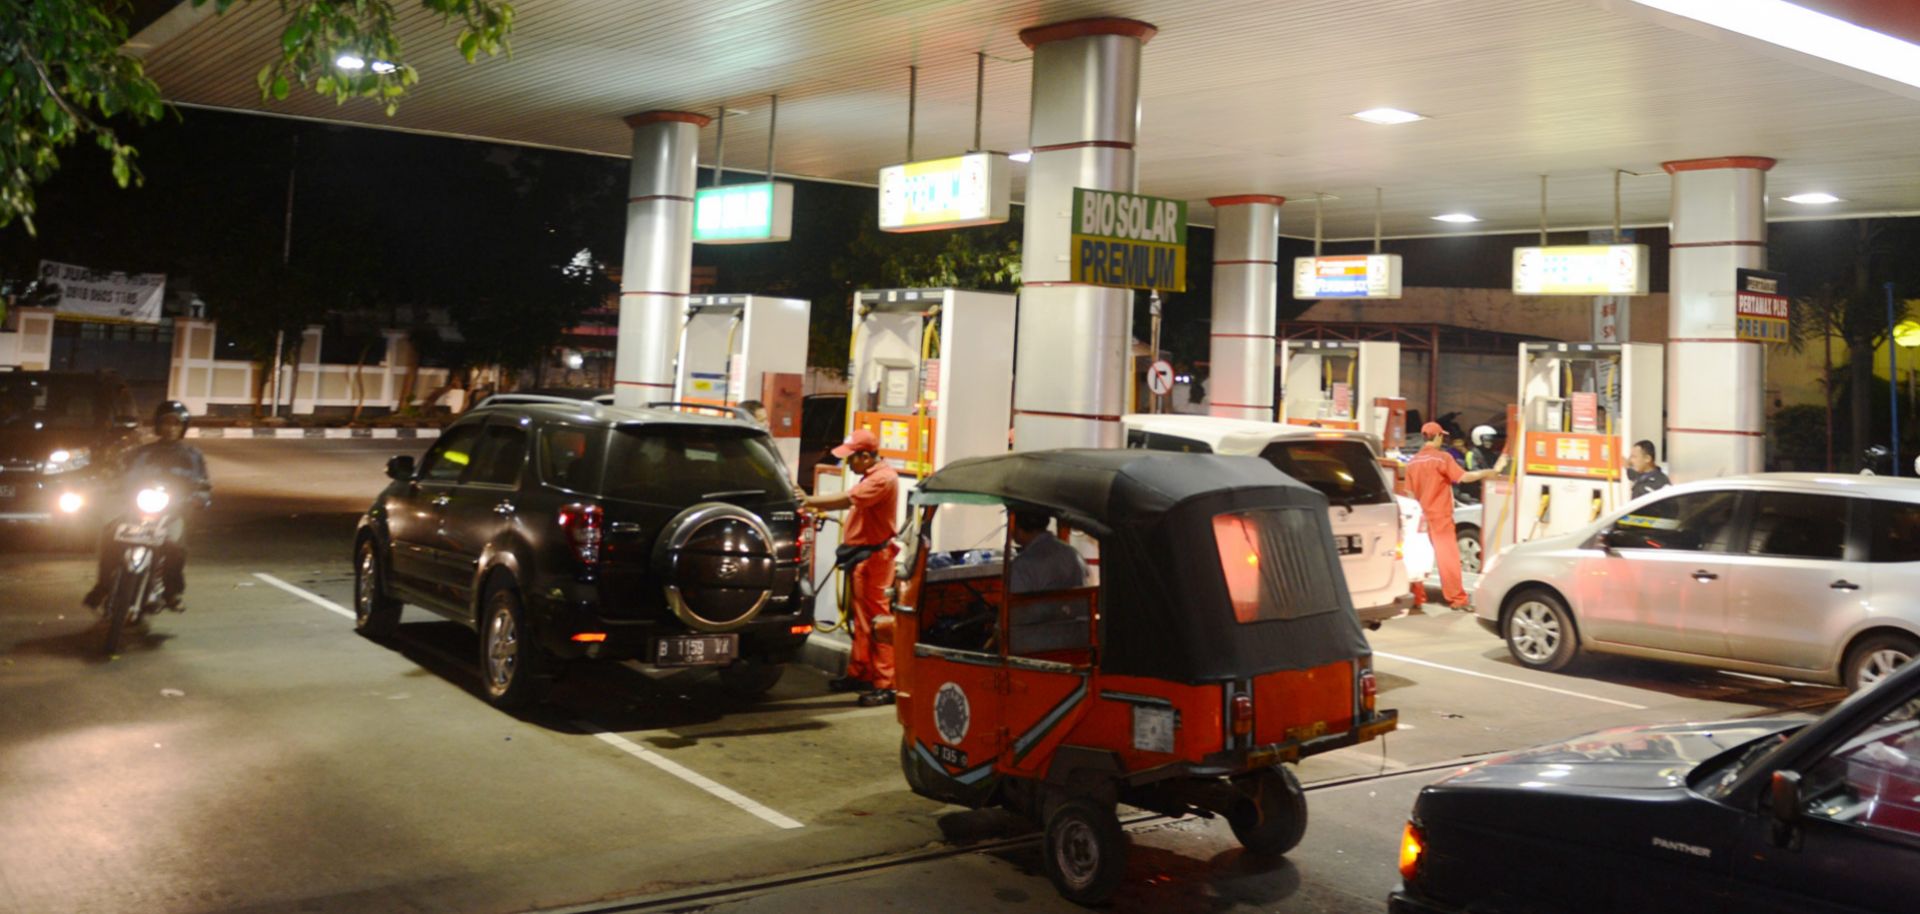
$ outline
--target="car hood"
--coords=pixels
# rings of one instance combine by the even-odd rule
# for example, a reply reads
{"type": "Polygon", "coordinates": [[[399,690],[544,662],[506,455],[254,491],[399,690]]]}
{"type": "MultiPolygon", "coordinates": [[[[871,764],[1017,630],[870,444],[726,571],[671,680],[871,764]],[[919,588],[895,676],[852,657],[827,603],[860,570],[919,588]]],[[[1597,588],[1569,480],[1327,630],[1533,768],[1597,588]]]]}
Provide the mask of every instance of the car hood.
{"type": "Polygon", "coordinates": [[[87,429],[34,429],[30,427],[0,427],[0,461],[42,461],[54,450],[62,448],[90,447],[96,444],[100,436],[99,431],[87,429]]]}
{"type": "Polygon", "coordinates": [[[1492,758],[1463,769],[1433,784],[1438,788],[1504,788],[1528,790],[1652,790],[1682,787],[1689,772],[1702,762],[1757,739],[1801,727],[1807,719],[1797,717],[1708,723],[1687,723],[1616,728],[1492,758]]]}

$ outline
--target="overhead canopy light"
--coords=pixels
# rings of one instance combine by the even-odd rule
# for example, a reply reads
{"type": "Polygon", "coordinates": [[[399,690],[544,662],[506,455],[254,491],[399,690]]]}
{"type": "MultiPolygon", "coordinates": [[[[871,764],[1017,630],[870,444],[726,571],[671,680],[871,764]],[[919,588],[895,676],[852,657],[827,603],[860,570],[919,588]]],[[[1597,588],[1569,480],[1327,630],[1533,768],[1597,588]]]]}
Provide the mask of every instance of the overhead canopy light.
{"type": "Polygon", "coordinates": [[[1349,116],[1362,121],[1379,125],[1395,125],[1413,122],[1425,119],[1423,115],[1399,109],[1387,107],[1380,107],[1357,112],[1349,116]]]}
{"type": "Polygon", "coordinates": [[[1451,223],[1472,223],[1481,221],[1478,217],[1468,213],[1448,213],[1431,217],[1436,221],[1451,223]]]}
{"type": "Polygon", "coordinates": [[[1828,204],[1841,202],[1841,198],[1827,192],[1807,192],[1788,196],[1784,198],[1787,202],[1806,205],[1828,204]]]}
{"type": "Polygon", "coordinates": [[[1920,46],[1781,0],[1747,0],[1737,3],[1720,0],[1631,0],[1640,5],[1677,15],[1909,85],[1920,88],[1920,46]]]}
{"type": "Polygon", "coordinates": [[[1023,150],[1008,154],[1009,161],[1024,163],[1030,162],[1032,158],[1032,154],[1031,150],[1023,150]]]}

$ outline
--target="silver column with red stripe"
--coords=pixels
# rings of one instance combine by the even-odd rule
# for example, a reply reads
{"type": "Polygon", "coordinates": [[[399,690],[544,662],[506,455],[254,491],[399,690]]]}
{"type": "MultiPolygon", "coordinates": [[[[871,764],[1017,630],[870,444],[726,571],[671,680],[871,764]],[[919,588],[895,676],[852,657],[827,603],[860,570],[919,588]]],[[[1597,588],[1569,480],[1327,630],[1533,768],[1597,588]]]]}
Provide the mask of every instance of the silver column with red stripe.
{"type": "Polygon", "coordinates": [[[1070,249],[1072,196],[1074,187],[1134,192],[1137,182],[1134,146],[1139,118],[1139,71],[1142,46],[1156,31],[1148,24],[1125,19],[1099,17],[1025,29],[1020,38],[1033,50],[1030,137],[1032,156],[1027,184],[1014,396],[1014,445],[1019,451],[1067,447],[1120,447],[1123,439],[1119,416],[1127,410],[1133,291],[1072,283],[1070,249]]]}
{"type": "Polygon", "coordinates": [[[673,361],[686,298],[690,290],[693,217],[700,130],[710,119],[703,115],[676,111],[651,111],[627,117],[626,123],[634,130],[615,369],[615,402],[626,407],[673,398],[673,361]]]}
{"type": "Polygon", "coordinates": [[[1234,195],[1208,199],[1215,211],[1215,252],[1208,388],[1211,416],[1273,421],[1278,260],[1279,209],[1285,198],[1268,195],[1234,195]]]}
{"type": "Polygon", "coordinates": [[[1669,343],[1667,349],[1667,443],[1672,479],[1682,481],[1756,472],[1764,470],[1765,388],[1763,343],[1737,339],[1735,298],[1737,269],[1763,269],[1766,261],[1766,174],[1774,159],[1744,156],[1666,162],[1663,166],[1672,177],[1669,300],[1669,343]]]}

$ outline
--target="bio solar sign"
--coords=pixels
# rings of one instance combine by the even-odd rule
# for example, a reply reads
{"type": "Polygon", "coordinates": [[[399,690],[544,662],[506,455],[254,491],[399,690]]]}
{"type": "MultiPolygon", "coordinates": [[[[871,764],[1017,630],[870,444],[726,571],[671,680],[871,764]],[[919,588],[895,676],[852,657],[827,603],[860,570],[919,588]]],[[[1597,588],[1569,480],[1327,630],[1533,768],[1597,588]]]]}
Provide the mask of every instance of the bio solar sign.
{"type": "Polygon", "coordinates": [[[1128,288],[1179,291],[1185,290],[1187,225],[1185,202],[1110,191],[1074,188],[1071,221],[1072,282],[1128,288]]]}
{"type": "Polygon", "coordinates": [[[726,244],[785,241],[791,238],[792,206],[792,185],[779,182],[764,182],[752,184],[728,185],[703,188],[696,191],[693,241],[697,243],[726,244]]]}
{"type": "Polygon", "coordinates": [[[1293,297],[1302,300],[1333,299],[1397,299],[1402,295],[1401,259],[1399,255],[1371,254],[1296,258],[1294,263],[1293,297]]]}
{"type": "Polygon", "coordinates": [[[1006,222],[1009,218],[1010,168],[1005,153],[981,152],[961,156],[890,166],[879,170],[880,207],[878,227],[887,232],[909,232],[935,230],[1006,222]]]}
{"type": "Polygon", "coordinates": [[[1513,292],[1526,295],[1645,295],[1649,287],[1649,249],[1644,245],[1579,245],[1515,248],[1513,256],[1513,292]]]}
{"type": "Polygon", "coordinates": [[[1786,343],[1789,339],[1789,302],[1785,274],[1740,268],[1737,272],[1735,303],[1737,338],[1772,343],[1786,343]]]}

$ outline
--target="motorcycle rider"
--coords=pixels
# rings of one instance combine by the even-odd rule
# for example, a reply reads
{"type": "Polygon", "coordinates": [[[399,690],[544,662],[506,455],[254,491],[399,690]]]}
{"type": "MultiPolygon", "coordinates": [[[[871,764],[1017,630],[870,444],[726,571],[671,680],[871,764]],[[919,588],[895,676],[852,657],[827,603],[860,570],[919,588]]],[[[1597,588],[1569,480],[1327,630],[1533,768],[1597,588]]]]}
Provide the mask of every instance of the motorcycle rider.
{"type": "MultiPolygon", "coordinates": [[[[1463,464],[1468,471],[1478,471],[1492,468],[1500,456],[1493,444],[1499,433],[1492,426],[1483,424],[1474,428],[1470,436],[1471,447],[1467,450],[1463,464]]],[[[1456,499],[1463,504],[1479,504],[1481,500],[1480,485],[1467,483],[1455,486],[1456,499]]]]}
{"type": "MultiPolygon", "coordinates": [[[[189,496],[184,505],[204,509],[211,504],[211,486],[203,456],[198,449],[183,442],[190,419],[190,410],[180,401],[167,400],[155,407],[152,424],[159,439],[136,450],[130,459],[121,480],[137,485],[156,479],[165,480],[176,492],[176,497],[189,496]]],[[[166,545],[156,548],[156,556],[161,563],[165,605],[168,610],[182,611],[181,598],[185,588],[184,569],[187,558],[184,537],[184,516],[184,512],[166,545]]],[[[102,532],[95,584],[83,600],[88,607],[97,609],[106,598],[107,583],[121,552],[113,538],[114,523],[110,522],[102,532]]]]}

